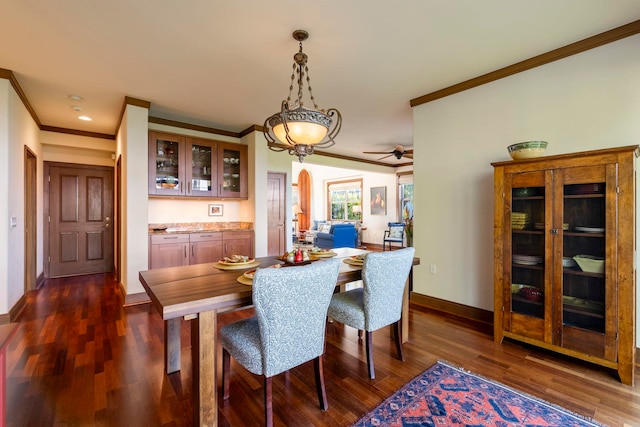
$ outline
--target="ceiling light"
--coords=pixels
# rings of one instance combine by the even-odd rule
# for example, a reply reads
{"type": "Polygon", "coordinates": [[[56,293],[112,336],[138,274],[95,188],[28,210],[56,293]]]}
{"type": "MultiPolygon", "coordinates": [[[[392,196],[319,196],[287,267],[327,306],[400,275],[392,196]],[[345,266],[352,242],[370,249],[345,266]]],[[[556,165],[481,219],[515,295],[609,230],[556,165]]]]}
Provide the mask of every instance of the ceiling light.
{"type": "Polygon", "coordinates": [[[309,70],[307,65],[308,57],[303,53],[302,42],[308,38],[308,33],[303,30],[295,30],[292,37],[299,42],[299,51],[294,56],[293,68],[296,72],[291,74],[291,82],[289,96],[281,103],[281,111],[274,114],[265,120],[263,131],[269,147],[272,151],[288,151],[290,155],[297,155],[301,163],[305,156],[313,154],[315,147],[328,148],[335,144],[334,138],[340,131],[342,118],[340,112],[334,108],[323,110],[317,107],[310,84],[309,70]],[[313,109],[305,108],[303,104],[303,90],[305,73],[310,98],[313,104],[313,109]],[[296,99],[292,101],[291,97],[296,73],[298,91],[296,99]],[[335,117],[335,124],[331,117],[335,117]],[[330,130],[332,123],[334,127],[330,130]]]}
{"type": "Polygon", "coordinates": [[[79,102],[83,101],[83,98],[81,96],[75,95],[69,95],[69,99],[73,101],[77,101],[79,102]]]}
{"type": "Polygon", "coordinates": [[[84,115],[80,115],[82,116],[78,116],[78,119],[85,121],[92,121],[92,118],[84,115]]]}
{"type": "Polygon", "coordinates": [[[73,105],[70,107],[75,111],[79,112],[82,111],[82,107],[73,105]]]}

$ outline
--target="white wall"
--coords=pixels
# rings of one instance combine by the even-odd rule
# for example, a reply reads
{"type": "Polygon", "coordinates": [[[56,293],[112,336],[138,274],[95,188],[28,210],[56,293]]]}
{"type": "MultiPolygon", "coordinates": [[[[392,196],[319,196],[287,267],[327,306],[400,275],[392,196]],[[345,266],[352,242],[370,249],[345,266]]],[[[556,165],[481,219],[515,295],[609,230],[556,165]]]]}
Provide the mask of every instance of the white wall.
{"type": "Polygon", "coordinates": [[[509,159],[506,147],[512,143],[530,140],[545,140],[549,142],[548,155],[611,147],[640,144],[640,36],[635,36],[414,108],[414,157],[421,167],[415,169],[414,245],[423,264],[415,269],[414,288],[416,292],[467,305],[493,311],[493,210],[492,201],[493,169],[490,163],[509,159]],[[429,273],[429,264],[436,264],[436,274],[429,273]]]}
{"type": "Polygon", "coordinates": [[[121,228],[122,250],[122,268],[121,282],[127,295],[145,292],[139,280],[139,272],[148,269],[148,173],[148,132],[147,128],[148,118],[148,109],[132,105],[127,105],[117,137],[119,154],[122,154],[122,224],[121,228]]]}
{"type": "Polygon", "coordinates": [[[67,134],[45,131],[40,131],[40,138],[44,160],[54,162],[96,165],[114,167],[115,163],[116,142],[115,140],[67,134]]]}
{"type": "MultiPolygon", "coordinates": [[[[0,172],[0,250],[0,313],[7,313],[24,294],[24,252],[25,248],[24,173],[24,145],[28,146],[38,157],[37,191],[39,219],[42,217],[42,162],[38,128],[17,94],[7,79],[0,79],[0,172]],[[10,226],[10,218],[16,218],[16,226],[10,226]]],[[[42,273],[42,221],[38,221],[37,251],[38,261],[37,274],[42,273]]]]}
{"type": "Polygon", "coordinates": [[[150,198],[148,202],[148,223],[208,223],[238,221],[244,221],[247,213],[245,209],[242,210],[240,201],[220,200],[200,200],[178,199],[158,199],[150,198]],[[208,216],[208,205],[213,203],[223,205],[223,216],[208,216]]]}

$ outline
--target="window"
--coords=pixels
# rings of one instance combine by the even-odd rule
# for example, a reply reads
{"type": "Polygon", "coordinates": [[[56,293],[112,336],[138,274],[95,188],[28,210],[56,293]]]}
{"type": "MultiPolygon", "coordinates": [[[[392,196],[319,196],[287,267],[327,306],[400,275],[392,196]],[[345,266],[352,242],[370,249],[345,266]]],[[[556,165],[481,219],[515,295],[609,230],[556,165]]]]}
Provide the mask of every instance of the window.
{"type": "Polygon", "coordinates": [[[327,200],[329,205],[327,216],[329,220],[361,220],[362,204],[362,179],[330,182],[327,184],[328,194],[327,200]],[[359,206],[354,210],[355,206],[359,206]]]}
{"type": "Polygon", "coordinates": [[[411,172],[403,174],[398,174],[398,206],[400,210],[398,214],[398,220],[404,221],[413,218],[413,197],[414,193],[413,176],[411,172]]]}

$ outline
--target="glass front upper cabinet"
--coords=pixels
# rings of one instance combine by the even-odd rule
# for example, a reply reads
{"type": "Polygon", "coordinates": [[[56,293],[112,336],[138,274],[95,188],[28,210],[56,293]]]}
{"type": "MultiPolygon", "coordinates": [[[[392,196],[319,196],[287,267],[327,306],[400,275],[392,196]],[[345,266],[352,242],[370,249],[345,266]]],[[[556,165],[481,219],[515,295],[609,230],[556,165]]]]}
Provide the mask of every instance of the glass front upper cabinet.
{"type": "Polygon", "coordinates": [[[218,150],[220,158],[218,162],[220,166],[218,175],[219,183],[219,195],[222,197],[243,198],[247,198],[247,146],[236,144],[228,144],[220,143],[218,150]]]}
{"type": "Polygon", "coordinates": [[[184,161],[184,138],[175,135],[152,132],[150,135],[149,152],[149,194],[166,195],[183,195],[185,191],[184,180],[184,173],[182,165],[184,161]]]}
{"type": "Polygon", "coordinates": [[[149,134],[149,195],[215,198],[247,198],[248,194],[247,179],[248,153],[246,145],[228,143],[206,139],[167,133],[152,131],[149,134]]]}
{"type": "Polygon", "coordinates": [[[189,153],[189,161],[188,176],[189,185],[187,191],[189,196],[197,196],[212,197],[217,195],[217,143],[192,138],[188,138],[187,152],[189,153]]]}

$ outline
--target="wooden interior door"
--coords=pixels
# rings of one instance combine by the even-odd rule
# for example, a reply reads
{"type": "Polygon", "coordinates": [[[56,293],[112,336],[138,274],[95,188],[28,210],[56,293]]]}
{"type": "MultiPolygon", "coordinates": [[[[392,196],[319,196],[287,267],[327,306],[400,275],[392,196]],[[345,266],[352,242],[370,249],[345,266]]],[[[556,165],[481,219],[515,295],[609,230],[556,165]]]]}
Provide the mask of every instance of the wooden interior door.
{"type": "Polygon", "coordinates": [[[60,277],[76,275],[109,272],[113,270],[113,233],[112,229],[113,213],[113,168],[107,167],[53,163],[48,165],[49,209],[48,215],[49,221],[49,277],[60,277]]]}
{"type": "Polygon", "coordinates": [[[286,249],[286,230],[285,226],[286,220],[286,174],[277,172],[268,172],[268,190],[267,205],[268,227],[268,256],[273,256],[282,255],[286,249]]]}

